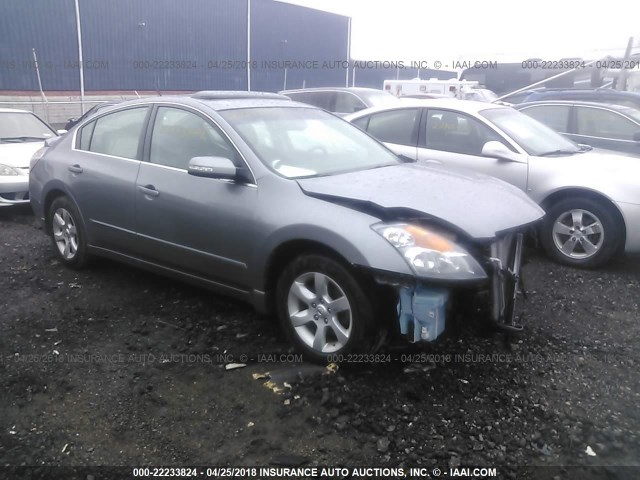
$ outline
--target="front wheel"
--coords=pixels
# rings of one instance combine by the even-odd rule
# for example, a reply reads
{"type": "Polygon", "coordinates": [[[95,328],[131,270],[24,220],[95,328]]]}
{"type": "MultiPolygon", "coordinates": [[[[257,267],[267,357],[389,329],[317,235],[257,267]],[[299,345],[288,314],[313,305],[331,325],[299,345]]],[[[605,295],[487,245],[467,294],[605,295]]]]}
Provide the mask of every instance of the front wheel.
{"type": "Polygon", "coordinates": [[[562,200],[551,207],[547,212],[542,228],[542,242],[545,249],[550,256],[561,263],[573,266],[587,268],[596,268],[607,262],[618,252],[623,241],[623,227],[611,207],[592,199],[575,197],[562,200]]]}
{"type": "Polygon", "coordinates": [[[316,362],[326,362],[333,355],[351,352],[363,352],[370,351],[377,330],[375,324],[373,303],[366,295],[364,281],[358,281],[353,274],[333,259],[320,255],[304,255],[297,258],[288,265],[280,276],[276,291],[277,312],[281,325],[287,336],[297,349],[316,362]]]}

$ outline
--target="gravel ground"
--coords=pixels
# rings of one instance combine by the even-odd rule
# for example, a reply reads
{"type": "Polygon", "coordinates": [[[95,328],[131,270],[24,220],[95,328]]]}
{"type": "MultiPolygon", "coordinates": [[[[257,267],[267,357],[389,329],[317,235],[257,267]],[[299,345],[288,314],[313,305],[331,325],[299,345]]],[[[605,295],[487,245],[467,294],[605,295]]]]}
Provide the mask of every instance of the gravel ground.
{"type": "Polygon", "coordinates": [[[396,361],[341,365],[337,371],[296,362],[273,320],[256,315],[248,306],[187,285],[104,260],[79,273],[65,268],[55,259],[52,248],[28,209],[0,209],[0,408],[0,465],[311,465],[442,466],[477,465],[498,466],[510,478],[640,478],[640,468],[614,468],[640,465],[640,376],[638,304],[640,296],[640,258],[625,258],[600,271],[583,271],[554,265],[534,249],[526,252],[530,262],[524,267],[529,295],[524,332],[507,345],[502,334],[483,335],[465,330],[425,346],[393,345],[382,353],[396,361]],[[248,366],[226,371],[225,364],[245,360],[248,366]],[[540,465],[592,467],[541,470],[540,465]],[[253,377],[270,371],[273,381],[253,377]]]}

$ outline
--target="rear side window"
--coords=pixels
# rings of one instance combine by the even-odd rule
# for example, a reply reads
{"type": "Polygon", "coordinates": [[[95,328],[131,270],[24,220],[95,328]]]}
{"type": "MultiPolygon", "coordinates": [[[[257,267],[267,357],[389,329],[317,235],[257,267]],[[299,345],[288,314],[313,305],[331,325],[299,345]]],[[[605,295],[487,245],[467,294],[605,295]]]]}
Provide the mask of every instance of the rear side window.
{"type": "Polygon", "coordinates": [[[416,146],[417,142],[414,138],[415,123],[419,113],[419,109],[402,109],[378,113],[370,116],[367,131],[373,136],[381,141],[401,145],[416,146]]]}
{"type": "Polygon", "coordinates": [[[147,113],[148,107],[129,109],[108,114],[88,124],[81,129],[78,149],[130,159],[138,159],[138,154],[141,135],[147,113]]]}
{"type": "Polygon", "coordinates": [[[340,113],[353,113],[362,110],[366,108],[366,106],[359,98],[352,94],[347,92],[336,92],[336,97],[335,112],[340,113]]]}
{"type": "Polygon", "coordinates": [[[568,130],[568,124],[571,106],[567,105],[542,105],[525,108],[522,112],[548,126],[556,131],[566,133],[568,130]]]}
{"type": "Polygon", "coordinates": [[[595,137],[633,141],[636,135],[640,134],[640,126],[619,114],[614,112],[598,108],[582,107],[578,107],[576,112],[577,126],[577,134],[595,137]]]}

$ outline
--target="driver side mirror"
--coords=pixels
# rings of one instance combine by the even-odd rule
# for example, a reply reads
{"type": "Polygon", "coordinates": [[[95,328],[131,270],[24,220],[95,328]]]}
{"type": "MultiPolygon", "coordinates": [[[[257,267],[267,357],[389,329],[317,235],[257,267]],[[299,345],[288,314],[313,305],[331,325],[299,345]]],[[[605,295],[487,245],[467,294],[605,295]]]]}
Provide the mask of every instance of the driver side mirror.
{"type": "Polygon", "coordinates": [[[188,174],[200,177],[222,179],[236,179],[237,175],[237,169],[231,160],[223,157],[194,157],[189,161],[188,168],[188,174]]]}
{"type": "Polygon", "coordinates": [[[500,142],[496,141],[489,141],[484,144],[481,154],[486,157],[494,158],[511,162],[516,162],[520,161],[518,154],[513,152],[500,142]]]}

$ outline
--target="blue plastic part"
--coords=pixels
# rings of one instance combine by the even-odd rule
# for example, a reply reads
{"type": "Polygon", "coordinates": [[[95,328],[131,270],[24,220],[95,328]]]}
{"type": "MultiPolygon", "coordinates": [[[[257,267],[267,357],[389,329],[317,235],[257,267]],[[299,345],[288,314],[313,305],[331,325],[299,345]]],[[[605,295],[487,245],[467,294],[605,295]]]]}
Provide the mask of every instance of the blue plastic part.
{"type": "Polygon", "coordinates": [[[449,293],[445,290],[430,288],[419,285],[414,288],[403,287],[400,291],[398,307],[400,330],[403,335],[413,334],[412,342],[425,341],[434,341],[445,329],[445,308],[449,293]]]}

